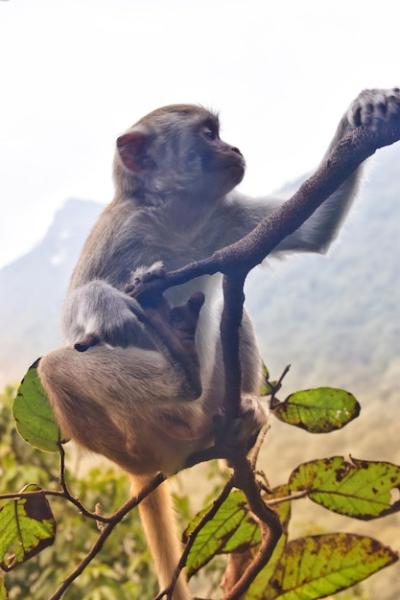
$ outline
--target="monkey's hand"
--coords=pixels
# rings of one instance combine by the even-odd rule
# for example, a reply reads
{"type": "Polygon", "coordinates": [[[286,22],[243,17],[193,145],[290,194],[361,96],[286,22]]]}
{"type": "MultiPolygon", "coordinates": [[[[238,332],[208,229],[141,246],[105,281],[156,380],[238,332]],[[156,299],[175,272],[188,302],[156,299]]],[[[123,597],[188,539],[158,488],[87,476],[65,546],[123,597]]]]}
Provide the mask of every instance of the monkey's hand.
{"type": "Polygon", "coordinates": [[[85,351],[90,347],[102,342],[115,346],[127,347],[129,345],[149,346],[149,339],[146,343],[146,333],[132,311],[132,303],[136,304],[136,301],[105,282],[100,280],[95,280],[77,289],[70,295],[65,304],[63,317],[65,334],[68,340],[79,351],[85,351]]]}
{"type": "Polygon", "coordinates": [[[361,126],[377,129],[381,123],[387,122],[395,116],[400,116],[400,88],[395,87],[390,89],[369,89],[362,91],[356,99],[351,104],[342,121],[342,136],[351,130],[361,126]]]}

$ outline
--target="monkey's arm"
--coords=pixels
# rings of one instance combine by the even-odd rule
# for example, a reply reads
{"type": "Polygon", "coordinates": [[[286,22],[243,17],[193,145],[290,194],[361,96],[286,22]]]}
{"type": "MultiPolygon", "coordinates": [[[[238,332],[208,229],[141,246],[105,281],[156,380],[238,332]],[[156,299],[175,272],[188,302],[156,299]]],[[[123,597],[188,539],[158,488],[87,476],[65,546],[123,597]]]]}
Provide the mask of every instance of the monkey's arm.
{"type": "Polygon", "coordinates": [[[93,280],[71,291],[68,295],[64,305],[63,316],[63,328],[66,341],[72,345],[92,336],[113,346],[125,346],[132,345],[148,349],[155,348],[149,337],[134,315],[131,309],[136,301],[103,280],[93,280]]]}
{"type": "MultiPolygon", "coordinates": [[[[356,194],[362,169],[359,167],[316,211],[304,224],[292,234],[286,237],[274,251],[275,253],[288,251],[317,252],[324,253],[335,238],[356,194]]],[[[324,160],[329,156],[330,152],[337,144],[343,136],[359,126],[375,127],[379,121],[388,119],[395,113],[400,113],[400,93],[396,88],[392,90],[367,90],[361,93],[352,104],[341,120],[334,137],[327,151],[324,160]]],[[[233,217],[232,221],[237,224],[228,235],[239,239],[239,232],[243,235],[247,233],[252,229],[264,218],[273,212],[286,199],[266,198],[259,200],[252,200],[233,194],[226,208],[232,212],[233,217]]]]}

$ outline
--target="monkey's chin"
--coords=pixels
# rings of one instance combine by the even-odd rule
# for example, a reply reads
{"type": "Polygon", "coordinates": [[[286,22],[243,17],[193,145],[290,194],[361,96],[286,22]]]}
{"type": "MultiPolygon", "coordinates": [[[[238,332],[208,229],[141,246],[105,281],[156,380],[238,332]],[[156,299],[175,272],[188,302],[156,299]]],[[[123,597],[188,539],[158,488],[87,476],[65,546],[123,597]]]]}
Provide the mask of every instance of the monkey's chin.
{"type": "Polygon", "coordinates": [[[229,170],[230,180],[232,183],[232,187],[234,187],[240,183],[243,179],[245,174],[245,165],[241,163],[236,163],[238,164],[233,164],[228,167],[229,170]]]}

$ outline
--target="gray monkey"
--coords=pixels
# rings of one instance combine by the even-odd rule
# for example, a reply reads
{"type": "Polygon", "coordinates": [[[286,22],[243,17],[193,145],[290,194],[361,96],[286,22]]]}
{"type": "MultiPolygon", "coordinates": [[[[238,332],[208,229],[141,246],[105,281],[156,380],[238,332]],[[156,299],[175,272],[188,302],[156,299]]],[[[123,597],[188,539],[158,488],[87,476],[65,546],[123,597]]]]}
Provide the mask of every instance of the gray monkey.
{"type": "MultiPolygon", "coordinates": [[[[190,454],[211,445],[213,433],[212,416],[218,411],[223,395],[224,380],[219,335],[221,296],[218,276],[199,278],[165,293],[171,305],[186,303],[194,291],[203,291],[206,299],[198,320],[195,341],[203,392],[198,398],[189,397],[181,374],[166,358],[133,314],[137,303],[123,291],[131,281],[150,271],[173,270],[195,260],[205,258],[218,249],[240,239],[283,202],[283,198],[250,199],[234,190],[244,176],[245,164],[241,151],[220,140],[218,118],[208,110],[194,105],[171,105],[156,110],[144,117],[118,138],[114,164],[115,197],[92,229],[73,274],[64,307],[63,324],[66,345],[42,358],[39,373],[63,432],[85,447],[109,458],[130,473],[134,493],[159,470],[168,475],[177,472],[190,454]],[[89,337],[99,342],[84,353],[76,352],[74,345],[89,337]]],[[[325,252],[335,237],[356,193],[360,176],[360,167],[298,230],[283,240],[273,253],[308,252],[325,252]]],[[[164,484],[139,506],[161,587],[168,585],[180,554],[169,497],[164,484]]],[[[245,438],[259,429],[267,417],[258,399],[261,380],[261,362],[250,320],[245,313],[240,334],[244,426],[241,434],[245,438]]],[[[367,90],[361,93],[342,118],[328,152],[344,134],[361,125],[373,127],[400,110],[400,90],[396,88],[390,90],[367,90]]],[[[174,600],[187,600],[191,595],[182,576],[174,594],[174,600]]]]}

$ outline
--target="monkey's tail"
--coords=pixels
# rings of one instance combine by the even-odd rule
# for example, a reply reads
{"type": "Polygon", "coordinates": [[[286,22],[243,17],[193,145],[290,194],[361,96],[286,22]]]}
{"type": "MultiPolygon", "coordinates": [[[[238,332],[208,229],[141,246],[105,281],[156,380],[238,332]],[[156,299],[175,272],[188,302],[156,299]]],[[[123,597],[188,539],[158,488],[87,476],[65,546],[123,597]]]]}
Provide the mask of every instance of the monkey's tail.
{"type": "MultiPolygon", "coordinates": [[[[147,541],[149,545],[158,579],[160,589],[165,589],[170,583],[180,557],[182,550],[177,533],[171,496],[168,489],[168,483],[164,482],[139,504],[139,512],[147,541]]],[[[179,578],[176,585],[173,600],[191,600],[190,592],[183,574],[179,578]]],[[[136,495],[148,481],[149,477],[129,475],[132,486],[132,495],[136,495]]]]}

